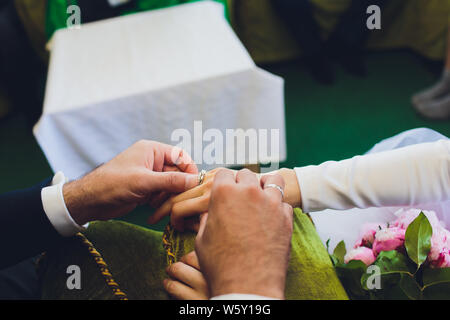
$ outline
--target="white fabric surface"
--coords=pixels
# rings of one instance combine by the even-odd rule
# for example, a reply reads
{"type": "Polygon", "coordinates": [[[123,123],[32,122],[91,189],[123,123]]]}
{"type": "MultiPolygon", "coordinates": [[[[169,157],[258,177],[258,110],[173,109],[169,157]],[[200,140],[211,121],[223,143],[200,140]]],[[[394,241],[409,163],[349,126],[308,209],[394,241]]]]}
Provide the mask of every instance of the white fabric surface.
{"type": "MultiPolygon", "coordinates": [[[[203,132],[210,128],[217,128],[225,135],[225,129],[276,129],[280,130],[279,153],[271,160],[282,161],[286,158],[283,79],[257,68],[224,17],[222,4],[205,1],[115,18],[83,25],[81,29],[61,30],[57,31],[51,41],[51,55],[43,115],[34,128],[34,133],[54,172],[63,171],[69,179],[77,178],[104,162],[109,160],[138,140],[149,139],[172,144],[171,135],[175,129],[182,128],[193,132],[194,121],[203,120],[203,132]]],[[[204,165],[200,163],[200,168],[209,169],[220,165],[204,165]]]]}
{"type": "Polygon", "coordinates": [[[422,128],[408,131],[381,142],[371,149],[369,154],[337,162],[332,161],[316,166],[309,166],[295,169],[302,194],[303,211],[310,212],[319,234],[324,243],[330,238],[330,247],[334,248],[339,241],[344,240],[348,249],[352,247],[356,241],[362,225],[369,222],[387,222],[395,219],[394,212],[401,207],[413,207],[425,210],[434,210],[442,221],[450,226],[450,140],[431,130],[422,128]],[[438,142],[425,142],[439,140],[438,142]]]}

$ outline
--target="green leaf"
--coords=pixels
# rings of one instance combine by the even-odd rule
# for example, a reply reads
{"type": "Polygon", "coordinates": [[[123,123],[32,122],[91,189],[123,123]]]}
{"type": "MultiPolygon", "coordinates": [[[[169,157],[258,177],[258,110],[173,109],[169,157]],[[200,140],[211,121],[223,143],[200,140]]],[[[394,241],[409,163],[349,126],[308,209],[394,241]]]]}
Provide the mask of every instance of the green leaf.
{"type": "Polygon", "coordinates": [[[337,274],[347,293],[350,299],[368,299],[369,297],[368,293],[362,289],[360,280],[362,275],[366,272],[366,265],[362,261],[358,260],[353,260],[346,264],[340,264],[336,265],[335,269],[337,274]]]}
{"type": "Polygon", "coordinates": [[[430,250],[431,246],[432,227],[427,218],[422,211],[419,215],[408,227],[405,234],[405,245],[409,258],[414,261],[417,265],[417,270],[421,264],[425,261],[430,250]]]}
{"type": "Polygon", "coordinates": [[[373,265],[379,267],[380,285],[381,283],[380,290],[369,289],[367,285],[369,280],[373,280],[374,272],[367,272],[362,275],[361,280],[361,285],[365,290],[369,290],[378,296],[391,299],[421,299],[421,293],[420,288],[415,280],[408,263],[407,257],[395,250],[390,251],[381,251],[373,265]]]}
{"type": "Polygon", "coordinates": [[[407,297],[411,300],[418,300],[422,298],[422,293],[421,289],[419,285],[411,274],[402,273],[401,275],[401,279],[399,285],[400,288],[407,297]]]}
{"type": "Polygon", "coordinates": [[[335,266],[336,266],[340,264],[340,263],[336,257],[332,254],[329,254],[329,256],[334,267],[335,266]]]}
{"type": "Polygon", "coordinates": [[[450,299],[450,268],[444,268],[436,269],[426,268],[423,272],[423,295],[425,299],[437,299],[441,300],[443,299],[447,300],[450,299]]]}
{"type": "Polygon", "coordinates": [[[395,250],[389,251],[381,251],[378,256],[374,264],[380,267],[382,273],[405,272],[410,272],[410,268],[408,266],[408,261],[406,256],[395,250]]]}
{"type": "Polygon", "coordinates": [[[344,241],[342,241],[338,243],[333,252],[333,255],[337,258],[340,263],[344,263],[344,257],[346,253],[346,249],[344,241]]]}

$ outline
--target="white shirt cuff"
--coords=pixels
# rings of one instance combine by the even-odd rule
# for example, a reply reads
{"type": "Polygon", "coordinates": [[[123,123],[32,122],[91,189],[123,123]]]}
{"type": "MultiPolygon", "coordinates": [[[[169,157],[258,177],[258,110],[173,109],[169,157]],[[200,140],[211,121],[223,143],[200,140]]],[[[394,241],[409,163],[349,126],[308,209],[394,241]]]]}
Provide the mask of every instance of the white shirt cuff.
{"type": "Polygon", "coordinates": [[[277,299],[263,296],[251,294],[241,294],[234,293],[230,294],[227,294],[214,297],[211,298],[211,300],[279,300],[277,299]]]}
{"type": "Polygon", "coordinates": [[[66,206],[63,195],[63,185],[68,181],[62,172],[57,172],[53,178],[51,186],[43,188],[41,192],[41,197],[43,205],[44,211],[53,226],[59,234],[65,237],[73,236],[76,233],[85,229],[89,225],[80,226],[73,220],[66,206]]]}

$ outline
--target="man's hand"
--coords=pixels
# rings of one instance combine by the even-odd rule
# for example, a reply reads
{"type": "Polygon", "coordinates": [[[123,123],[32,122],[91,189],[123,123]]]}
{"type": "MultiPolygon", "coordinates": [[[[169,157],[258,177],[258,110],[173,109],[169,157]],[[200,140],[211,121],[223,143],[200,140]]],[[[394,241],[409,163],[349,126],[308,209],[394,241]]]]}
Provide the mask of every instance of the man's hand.
{"type": "Polygon", "coordinates": [[[279,175],[266,175],[259,181],[256,175],[245,169],[240,171],[235,175],[231,170],[223,169],[216,173],[211,191],[211,199],[208,213],[202,217],[200,228],[196,241],[196,250],[202,271],[209,285],[211,296],[215,296],[232,293],[253,294],[282,299],[284,298],[285,281],[288,264],[292,231],[292,207],[282,201],[281,191],[267,185],[274,184],[284,189],[284,179],[279,175]]]}
{"type": "Polygon", "coordinates": [[[107,220],[125,215],[139,205],[164,199],[165,194],[183,192],[197,185],[197,168],[188,154],[178,148],[152,141],[141,140],[107,163],[99,167],[82,178],[64,185],[63,192],[65,202],[68,210],[75,221],[80,225],[93,220],[107,220]]]}

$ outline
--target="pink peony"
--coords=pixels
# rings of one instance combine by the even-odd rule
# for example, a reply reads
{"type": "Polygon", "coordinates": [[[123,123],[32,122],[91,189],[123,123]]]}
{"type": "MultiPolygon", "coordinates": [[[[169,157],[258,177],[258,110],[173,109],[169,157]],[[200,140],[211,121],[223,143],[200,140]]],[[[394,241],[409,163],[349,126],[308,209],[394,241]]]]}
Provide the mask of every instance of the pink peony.
{"type": "Polygon", "coordinates": [[[386,228],[380,230],[376,232],[375,237],[374,243],[372,248],[375,255],[377,255],[382,251],[389,251],[394,250],[404,245],[405,237],[405,229],[397,227],[390,227],[386,228]]]}
{"type": "Polygon", "coordinates": [[[425,214],[432,227],[433,231],[431,239],[431,248],[427,259],[431,266],[437,268],[450,267],[450,232],[445,229],[433,211],[425,211],[417,209],[401,209],[395,213],[398,218],[392,225],[406,230],[410,223],[419,215],[421,211],[425,214]]]}
{"type": "Polygon", "coordinates": [[[344,258],[344,262],[347,263],[352,260],[360,260],[367,265],[367,266],[372,264],[376,259],[376,258],[372,250],[366,247],[359,247],[354,249],[353,249],[346,254],[344,258]]]}
{"type": "Polygon", "coordinates": [[[433,228],[436,227],[442,227],[442,226],[434,211],[426,211],[418,209],[400,209],[394,214],[398,217],[390,226],[402,228],[406,230],[409,225],[415,219],[416,219],[420,212],[423,212],[427,218],[433,228]]]}
{"type": "Polygon", "coordinates": [[[354,249],[358,247],[363,246],[371,248],[374,241],[374,238],[377,231],[381,228],[385,228],[387,224],[379,223],[367,223],[362,226],[362,228],[359,237],[354,246],[354,249]]]}
{"type": "Polygon", "coordinates": [[[436,260],[432,261],[431,262],[431,267],[438,268],[446,268],[450,267],[450,250],[445,250],[441,252],[440,252],[438,257],[436,260]]]}
{"type": "Polygon", "coordinates": [[[431,239],[431,247],[430,251],[428,255],[428,261],[430,262],[431,266],[439,268],[446,267],[450,267],[450,232],[442,227],[433,227],[433,233],[431,239]]]}

